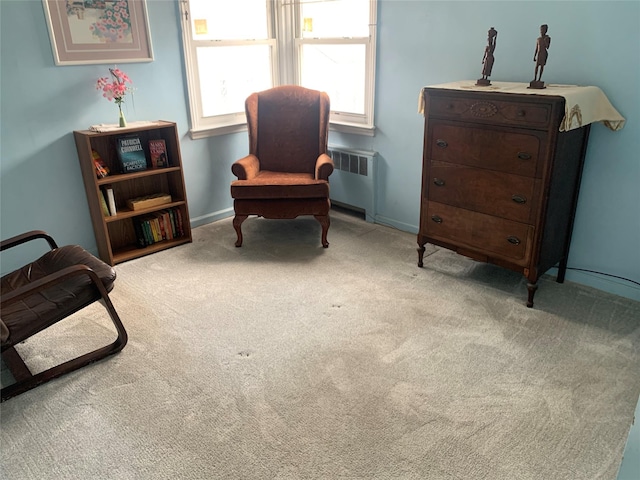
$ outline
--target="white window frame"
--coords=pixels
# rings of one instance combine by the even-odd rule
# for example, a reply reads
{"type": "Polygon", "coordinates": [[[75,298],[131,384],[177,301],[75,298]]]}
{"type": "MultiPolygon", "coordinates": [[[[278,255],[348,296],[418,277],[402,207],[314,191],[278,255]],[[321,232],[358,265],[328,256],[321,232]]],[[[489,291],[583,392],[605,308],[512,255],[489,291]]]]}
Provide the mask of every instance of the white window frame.
{"type": "Polygon", "coordinates": [[[269,9],[268,40],[226,40],[222,41],[198,40],[192,39],[191,21],[189,10],[189,0],[181,0],[180,5],[181,10],[185,76],[187,80],[191,122],[190,137],[195,139],[238,132],[246,130],[246,118],[244,112],[208,117],[203,117],[197,58],[196,52],[198,48],[213,46],[253,45],[266,44],[271,48],[272,78],[274,86],[286,84],[300,84],[300,75],[299,68],[302,46],[306,44],[365,44],[365,113],[361,115],[346,112],[330,111],[330,128],[337,131],[371,136],[375,135],[374,116],[375,92],[376,49],[377,0],[370,0],[370,9],[369,36],[361,38],[304,38],[300,35],[299,14],[300,2],[318,0],[265,0],[269,9]]]}

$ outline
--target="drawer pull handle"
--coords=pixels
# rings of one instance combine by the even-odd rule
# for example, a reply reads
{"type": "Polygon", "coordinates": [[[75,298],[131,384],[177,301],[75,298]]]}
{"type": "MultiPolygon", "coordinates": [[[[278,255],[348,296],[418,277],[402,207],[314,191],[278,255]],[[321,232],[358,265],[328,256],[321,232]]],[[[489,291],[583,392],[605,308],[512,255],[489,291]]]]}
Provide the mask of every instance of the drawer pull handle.
{"type": "Polygon", "coordinates": [[[516,203],[521,204],[525,204],[527,201],[526,197],[519,195],[515,194],[513,195],[512,196],[512,200],[516,203]]]}
{"type": "Polygon", "coordinates": [[[522,242],[521,241],[518,237],[514,236],[510,236],[506,238],[508,242],[514,245],[518,245],[522,242]]]}
{"type": "Polygon", "coordinates": [[[517,116],[520,117],[525,117],[526,112],[523,110],[518,110],[517,112],[517,116]]]}
{"type": "Polygon", "coordinates": [[[431,218],[434,222],[439,224],[443,222],[443,219],[437,215],[433,215],[431,218]]]}
{"type": "Polygon", "coordinates": [[[532,158],[531,155],[525,152],[518,152],[518,154],[517,155],[519,159],[524,160],[528,160],[532,158]]]}
{"type": "Polygon", "coordinates": [[[445,185],[445,181],[443,179],[435,178],[434,178],[433,182],[436,186],[441,187],[445,185]]]}
{"type": "Polygon", "coordinates": [[[445,140],[441,139],[437,139],[436,141],[436,145],[441,148],[445,148],[449,145],[448,144],[445,140]]]}

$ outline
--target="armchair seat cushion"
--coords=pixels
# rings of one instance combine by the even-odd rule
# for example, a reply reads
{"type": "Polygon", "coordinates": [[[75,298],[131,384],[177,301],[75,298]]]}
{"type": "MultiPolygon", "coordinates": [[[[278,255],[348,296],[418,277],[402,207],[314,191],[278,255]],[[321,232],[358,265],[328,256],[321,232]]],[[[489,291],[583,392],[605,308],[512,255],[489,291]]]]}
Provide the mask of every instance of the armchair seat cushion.
{"type": "MultiPolygon", "coordinates": [[[[2,321],[5,327],[2,337],[2,346],[15,345],[38,331],[42,330],[89,304],[101,298],[100,292],[95,288],[86,288],[92,281],[85,275],[78,275],[55,284],[24,299],[11,303],[2,309],[2,321]]],[[[50,251],[31,263],[2,277],[0,283],[1,292],[4,295],[68,267],[79,265],[86,265],[96,273],[108,292],[113,289],[116,276],[115,269],[95,257],[78,245],[68,245],[50,251]]]]}
{"type": "Polygon", "coordinates": [[[276,172],[272,171],[262,170],[253,178],[246,180],[237,180],[231,183],[231,194],[234,199],[273,199],[296,198],[328,198],[329,194],[329,183],[325,180],[316,180],[312,174],[302,173],[276,172]]]}

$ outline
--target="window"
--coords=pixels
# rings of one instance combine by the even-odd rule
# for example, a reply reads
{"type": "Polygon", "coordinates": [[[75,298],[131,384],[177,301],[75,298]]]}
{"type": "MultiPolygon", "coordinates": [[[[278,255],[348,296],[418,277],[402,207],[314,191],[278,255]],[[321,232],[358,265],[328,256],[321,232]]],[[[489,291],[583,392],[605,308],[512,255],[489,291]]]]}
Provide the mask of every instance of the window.
{"type": "Polygon", "coordinates": [[[374,92],[377,0],[187,0],[182,3],[185,67],[189,90],[192,138],[235,132],[245,128],[244,100],[253,92],[285,84],[296,84],[327,92],[331,100],[331,128],[352,133],[373,134],[374,92]]]}

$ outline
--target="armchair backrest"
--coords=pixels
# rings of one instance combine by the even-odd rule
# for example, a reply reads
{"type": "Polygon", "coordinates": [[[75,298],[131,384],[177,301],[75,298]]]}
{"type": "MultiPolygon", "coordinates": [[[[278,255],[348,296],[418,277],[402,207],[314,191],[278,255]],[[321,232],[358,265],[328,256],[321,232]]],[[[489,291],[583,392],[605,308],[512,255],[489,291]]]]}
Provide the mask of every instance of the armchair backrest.
{"type": "Polygon", "coordinates": [[[330,103],[327,93],[292,85],[286,85],[251,94],[245,102],[245,107],[248,125],[250,153],[259,158],[261,169],[281,172],[314,173],[317,158],[327,150],[330,103]]]}

